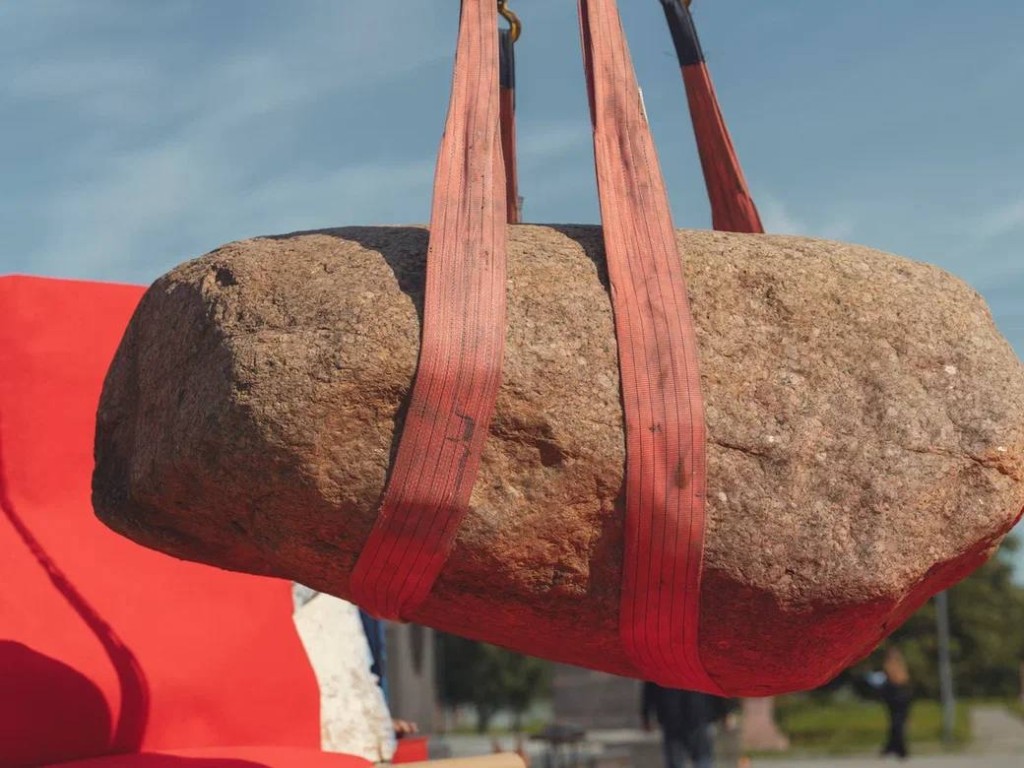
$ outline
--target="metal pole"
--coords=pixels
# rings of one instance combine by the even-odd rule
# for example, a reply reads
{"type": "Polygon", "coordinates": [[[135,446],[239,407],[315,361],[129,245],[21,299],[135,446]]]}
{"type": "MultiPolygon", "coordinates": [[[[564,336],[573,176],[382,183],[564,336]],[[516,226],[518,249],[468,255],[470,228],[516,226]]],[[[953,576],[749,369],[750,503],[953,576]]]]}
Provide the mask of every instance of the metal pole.
{"type": "Polygon", "coordinates": [[[938,640],[938,653],[940,692],[942,705],[942,733],[943,741],[947,743],[952,742],[955,727],[956,707],[950,649],[950,629],[948,592],[942,591],[935,596],[936,617],[938,640]]]}

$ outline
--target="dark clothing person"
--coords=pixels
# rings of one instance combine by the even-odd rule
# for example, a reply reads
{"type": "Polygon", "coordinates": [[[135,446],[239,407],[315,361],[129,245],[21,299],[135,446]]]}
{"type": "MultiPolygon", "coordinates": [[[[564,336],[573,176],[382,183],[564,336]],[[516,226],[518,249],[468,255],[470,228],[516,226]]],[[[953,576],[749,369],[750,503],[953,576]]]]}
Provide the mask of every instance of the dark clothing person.
{"type": "Polygon", "coordinates": [[[735,705],[729,700],[687,690],[664,688],[653,683],[644,682],[641,717],[645,728],[650,728],[652,712],[656,717],[663,733],[663,749],[666,768],[684,768],[688,759],[695,768],[711,768],[713,760],[712,724],[727,715],[735,705]]]}
{"type": "Polygon", "coordinates": [[[386,672],[386,647],[383,623],[364,611],[360,610],[360,617],[364,632],[367,639],[372,658],[371,673],[377,676],[379,685],[384,695],[386,703],[390,704],[388,693],[388,682],[386,672]]]}
{"type": "Polygon", "coordinates": [[[887,681],[882,686],[880,692],[881,697],[888,710],[890,725],[888,739],[882,751],[882,756],[892,754],[904,759],[908,757],[905,732],[912,699],[910,685],[900,685],[887,681]]]}
{"type": "Polygon", "coordinates": [[[907,759],[906,727],[911,707],[913,693],[911,680],[907,663],[898,647],[892,644],[886,649],[881,671],[871,673],[864,678],[864,682],[882,702],[886,707],[889,720],[889,730],[886,742],[881,751],[882,756],[894,755],[902,759],[907,759]]]}

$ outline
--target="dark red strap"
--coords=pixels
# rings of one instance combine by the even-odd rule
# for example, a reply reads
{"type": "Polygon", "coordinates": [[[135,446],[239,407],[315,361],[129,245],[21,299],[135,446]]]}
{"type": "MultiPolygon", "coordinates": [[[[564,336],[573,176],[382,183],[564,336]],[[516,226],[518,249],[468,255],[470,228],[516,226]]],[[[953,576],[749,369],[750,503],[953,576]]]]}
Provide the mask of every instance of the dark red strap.
{"type": "Polygon", "coordinates": [[[763,228],[758,212],[751,195],[721,110],[688,5],[681,0],[661,0],[677,54],[687,94],[690,112],[711,206],[713,226],[716,230],[751,233],[762,233],[763,228]]]}
{"type": "Polygon", "coordinates": [[[518,33],[510,29],[501,29],[499,43],[500,57],[500,83],[501,139],[506,175],[507,218],[509,223],[521,223],[521,206],[518,188],[518,179],[516,157],[515,100],[515,38],[518,33]]]}
{"type": "Polygon", "coordinates": [[[351,599],[374,615],[390,619],[404,619],[427,597],[448,556],[459,525],[466,512],[497,395],[503,358],[506,302],[506,262],[507,230],[504,168],[499,135],[499,90],[497,16],[495,0],[463,0],[450,106],[436,172],[430,228],[423,327],[420,356],[411,399],[377,521],[351,574],[351,599]]]}
{"type": "Polygon", "coordinates": [[[700,592],[705,518],[705,430],[696,341],[668,198],[614,0],[579,0],[580,24],[594,130],[594,146],[606,254],[612,290],[626,428],[626,517],[620,628],[624,649],[642,676],[665,685],[714,692],[720,691],[701,665],[699,649],[700,592]]]}

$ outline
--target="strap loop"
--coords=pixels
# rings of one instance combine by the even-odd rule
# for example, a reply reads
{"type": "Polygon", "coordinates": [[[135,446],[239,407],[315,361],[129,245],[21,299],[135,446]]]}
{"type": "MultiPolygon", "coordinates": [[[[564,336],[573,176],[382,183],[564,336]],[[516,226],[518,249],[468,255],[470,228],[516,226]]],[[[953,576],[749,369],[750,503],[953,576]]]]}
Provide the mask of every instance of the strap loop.
{"type": "MultiPolygon", "coordinates": [[[[620,628],[623,645],[640,675],[662,684],[720,693],[700,662],[699,644],[700,590],[704,532],[705,430],[695,334],[667,196],[614,0],[577,0],[594,133],[595,162],[618,345],[627,446],[625,543],[620,628]]],[[[410,619],[426,600],[448,556],[468,504],[497,395],[504,342],[507,199],[505,158],[514,155],[502,141],[498,61],[497,6],[488,0],[463,0],[451,103],[435,179],[421,353],[410,404],[379,515],[352,573],[351,596],[370,613],[390,619],[410,619]]]]}
{"type": "Polygon", "coordinates": [[[618,346],[626,435],[626,510],[620,632],[625,651],[643,677],[665,685],[716,693],[720,690],[701,665],[699,647],[700,592],[705,518],[705,429],[696,341],[670,208],[650,129],[640,103],[639,89],[614,0],[579,0],[580,27],[594,133],[595,163],[618,346]]]}
{"type": "Polygon", "coordinates": [[[429,243],[421,350],[412,395],[379,514],[352,572],[350,588],[352,600],[377,617],[408,620],[429,595],[453,545],[457,530],[467,510],[499,388],[505,338],[507,233],[504,164],[500,146],[497,14],[493,0],[463,0],[450,106],[436,170],[429,243]]]}
{"type": "Polygon", "coordinates": [[[760,233],[764,231],[758,211],[751,195],[719,104],[689,7],[690,3],[683,4],[680,0],[661,0],[682,73],[703,172],[710,202],[714,229],[733,232],[760,233]]]}

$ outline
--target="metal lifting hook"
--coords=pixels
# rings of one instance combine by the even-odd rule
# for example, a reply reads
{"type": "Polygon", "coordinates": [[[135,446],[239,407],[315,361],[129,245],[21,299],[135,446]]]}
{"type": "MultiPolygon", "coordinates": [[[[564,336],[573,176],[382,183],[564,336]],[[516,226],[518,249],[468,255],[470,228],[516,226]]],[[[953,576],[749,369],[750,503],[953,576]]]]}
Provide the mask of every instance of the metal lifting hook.
{"type": "Polygon", "coordinates": [[[512,42],[516,42],[520,37],[522,30],[522,25],[520,20],[516,14],[508,7],[508,0],[497,0],[498,13],[510,24],[510,33],[512,42]]]}

